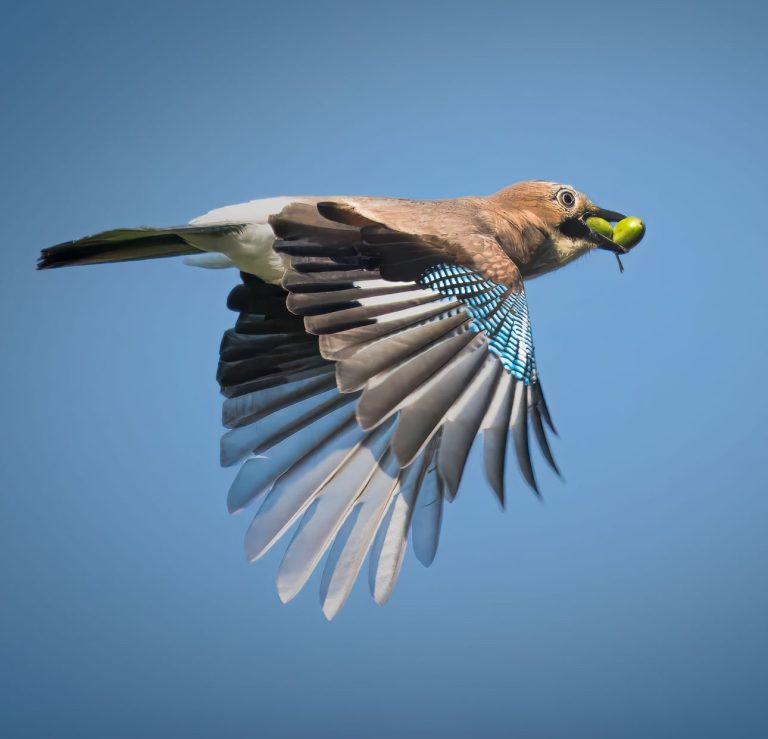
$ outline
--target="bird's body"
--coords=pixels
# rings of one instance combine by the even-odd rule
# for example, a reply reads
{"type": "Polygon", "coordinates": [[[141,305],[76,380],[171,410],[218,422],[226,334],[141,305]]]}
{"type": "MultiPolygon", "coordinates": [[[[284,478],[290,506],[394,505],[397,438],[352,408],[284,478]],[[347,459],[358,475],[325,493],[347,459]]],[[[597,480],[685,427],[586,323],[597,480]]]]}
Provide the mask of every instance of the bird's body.
{"type": "Polygon", "coordinates": [[[218,242],[202,239],[192,243],[202,250],[223,254],[238,268],[274,284],[279,284],[285,272],[286,260],[277,258],[272,250],[274,232],[268,227],[269,219],[291,204],[315,205],[320,202],[331,202],[352,207],[360,214],[373,220],[382,219],[419,232],[431,231],[439,238],[461,238],[461,230],[495,236],[504,250],[515,261],[524,279],[530,279],[562,267],[587,253],[593,246],[583,242],[578,242],[548,228],[546,222],[537,215],[535,204],[524,209],[516,201],[514,186],[512,194],[507,188],[490,197],[473,197],[428,201],[408,199],[352,196],[284,196],[262,199],[216,209],[192,220],[191,224],[199,226],[226,223],[247,223],[251,226],[241,233],[221,238],[218,242]],[[463,224],[457,234],[456,222],[463,224]]]}
{"type": "Polygon", "coordinates": [[[325,613],[330,619],[343,604],[367,553],[371,551],[371,590],[379,603],[388,599],[401,565],[406,540],[411,533],[418,558],[429,564],[436,550],[443,501],[455,497],[471,445],[480,437],[487,481],[503,504],[508,441],[526,482],[537,490],[529,453],[529,429],[549,464],[557,471],[544,428],[553,428],[536,369],[524,281],[558,268],[595,248],[624,250],[586,225],[587,216],[618,220],[622,214],[602,210],[568,185],[527,180],[488,196],[427,201],[354,196],[270,198],[214,210],[179,228],[115,230],[43,250],[39,268],[181,255],[205,267],[236,266],[244,282],[233,290],[227,304],[241,316],[222,341],[218,377],[225,399],[222,464],[244,462],[227,499],[232,512],[263,499],[245,540],[250,559],[260,557],[293,523],[302,519],[278,573],[278,591],[284,600],[294,597],[329,548],[321,589],[325,613]]]}

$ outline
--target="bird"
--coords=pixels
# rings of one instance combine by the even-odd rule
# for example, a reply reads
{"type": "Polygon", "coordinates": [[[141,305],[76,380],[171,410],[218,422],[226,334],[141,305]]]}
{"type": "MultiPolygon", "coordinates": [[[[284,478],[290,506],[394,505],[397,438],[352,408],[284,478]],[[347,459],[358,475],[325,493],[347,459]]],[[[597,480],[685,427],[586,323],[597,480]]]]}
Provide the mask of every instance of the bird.
{"type": "Polygon", "coordinates": [[[294,531],[277,571],[277,593],[284,603],[297,596],[325,556],[320,587],[322,610],[329,621],[340,612],[367,558],[369,589],[380,606],[392,596],[410,538],[416,558],[428,567],[436,556],[444,505],[456,497],[472,445],[481,447],[485,482],[504,507],[506,470],[515,459],[524,483],[540,495],[529,451],[533,437],[548,465],[560,475],[548,438],[557,433],[542,390],[524,282],[563,267],[597,248],[621,255],[627,249],[588,225],[590,217],[620,222],[622,213],[601,208],[573,186],[542,180],[525,180],[488,195],[432,200],[362,196],[307,196],[266,198],[216,209],[179,227],[115,229],[47,248],[40,254],[37,269],[181,256],[192,266],[239,269],[240,279],[226,302],[239,317],[221,340],[217,377],[223,395],[221,465],[239,467],[226,498],[229,511],[256,510],[244,538],[247,560],[258,560],[290,530],[294,531]]]}

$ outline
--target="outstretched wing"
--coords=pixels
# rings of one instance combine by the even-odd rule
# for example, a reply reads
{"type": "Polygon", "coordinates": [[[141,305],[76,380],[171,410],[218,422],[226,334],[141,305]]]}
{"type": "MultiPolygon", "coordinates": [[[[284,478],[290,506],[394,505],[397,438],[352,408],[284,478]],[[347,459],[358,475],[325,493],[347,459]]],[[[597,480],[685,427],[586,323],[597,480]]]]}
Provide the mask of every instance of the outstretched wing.
{"type": "Polygon", "coordinates": [[[284,601],[297,594],[329,548],[320,588],[324,612],[331,619],[343,605],[370,550],[370,587],[379,604],[388,600],[400,569],[409,533],[418,558],[426,565],[433,560],[438,542],[443,500],[455,497],[474,439],[481,438],[486,478],[503,505],[509,431],[523,477],[536,490],[528,440],[529,424],[546,458],[556,470],[543,427],[551,423],[538,378],[524,289],[515,265],[488,247],[486,265],[470,256],[462,265],[448,243],[395,231],[382,224],[355,224],[348,213],[339,224],[321,216],[313,206],[290,207],[271,222],[279,239],[274,248],[291,260],[281,289],[247,275],[230,296],[229,306],[241,313],[235,329],[224,334],[218,377],[225,395],[224,422],[231,430],[222,439],[222,464],[245,461],[229,492],[229,508],[235,512],[258,499],[262,501],[246,536],[246,551],[251,560],[262,556],[296,521],[301,521],[278,569],[278,592],[284,601]],[[505,282],[497,282],[488,275],[506,274],[505,282]]]}

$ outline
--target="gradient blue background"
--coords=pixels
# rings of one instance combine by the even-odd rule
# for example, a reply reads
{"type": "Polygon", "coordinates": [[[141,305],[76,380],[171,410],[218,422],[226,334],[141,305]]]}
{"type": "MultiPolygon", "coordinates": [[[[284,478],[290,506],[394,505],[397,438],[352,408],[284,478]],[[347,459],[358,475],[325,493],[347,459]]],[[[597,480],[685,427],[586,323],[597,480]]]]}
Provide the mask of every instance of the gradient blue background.
{"type": "Polygon", "coordinates": [[[473,2],[469,4],[30,2],[4,5],[0,38],[3,258],[0,286],[2,421],[0,425],[1,733],[8,737],[682,737],[763,737],[768,731],[766,410],[766,269],[766,11],[756,3],[634,4],[473,2]],[[233,472],[217,468],[220,402],[214,378],[219,336],[234,321],[224,302],[237,274],[194,270],[172,261],[35,274],[38,248],[113,226],[181,223],[215,206],[278,194],[368,193],[432,198],[487,193],[523,177],[570,181],[604,206],[644,216],[649,233],[620,276],[610,254],[595,255],[529,286],[540,368],[562,439],[555,446],[568,483],[541,469],[544,505],[517,482],[504,515],[481,484],[466,484],[446,514],[438,560],[425,571],[410,554],[391,603],[379,610],[360,583],[339,619],[327,624],[317,602],[318,577],[290,606],[280,605],[272,583],[280,551],[251,566],[241,555],[247,516],[228,517],[223,499],[233,472]]]}

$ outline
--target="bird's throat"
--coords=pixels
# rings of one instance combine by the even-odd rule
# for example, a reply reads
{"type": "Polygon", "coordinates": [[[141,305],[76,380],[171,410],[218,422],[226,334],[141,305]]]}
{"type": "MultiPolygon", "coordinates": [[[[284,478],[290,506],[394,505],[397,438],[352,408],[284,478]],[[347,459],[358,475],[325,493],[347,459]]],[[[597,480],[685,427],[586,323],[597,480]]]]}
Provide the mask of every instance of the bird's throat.
{"type": "Polygon", "coordinates": [[[542,244],[528,264],[522,270],[523,276],[527,278],[533,277],[553,271],[565,266],[591,250],[589,244],[579,239],[575,239],[562,235],[558,235],[542,244]]]}

